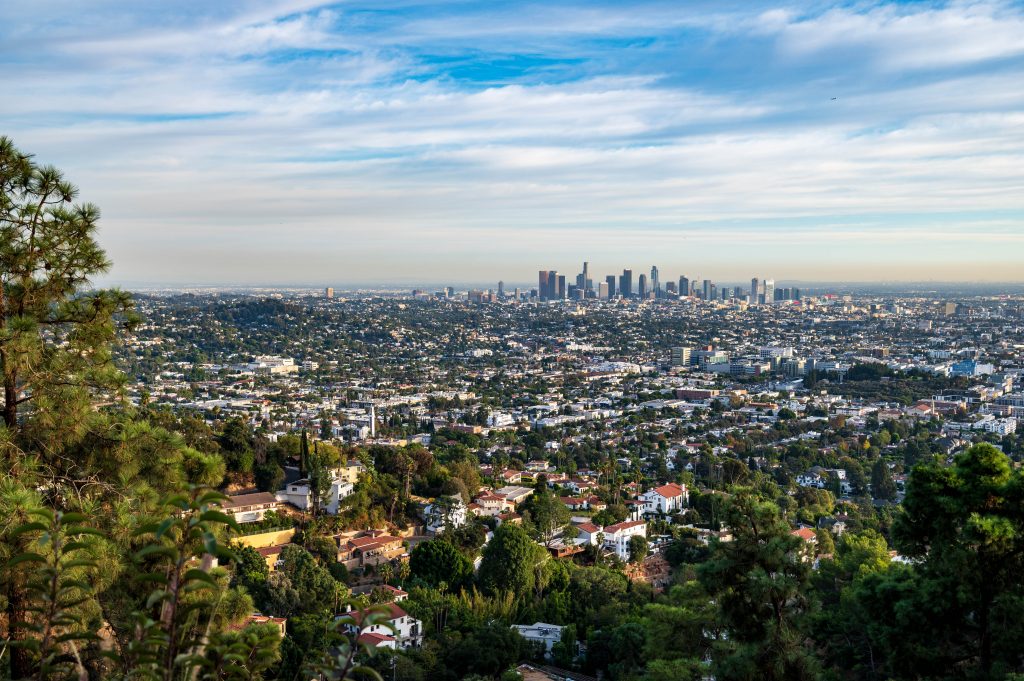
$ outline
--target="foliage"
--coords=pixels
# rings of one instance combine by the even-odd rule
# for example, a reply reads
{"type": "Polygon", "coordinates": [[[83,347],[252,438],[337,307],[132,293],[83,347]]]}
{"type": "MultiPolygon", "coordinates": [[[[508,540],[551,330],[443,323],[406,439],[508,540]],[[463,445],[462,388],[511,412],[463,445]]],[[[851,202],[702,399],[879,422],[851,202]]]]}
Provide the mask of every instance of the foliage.
{"type": "Polygon", "coordinates": [[[410,555],[411,574],[433,586],[446,585],[451,589],[456,591],[470,584],[472,578],[473,566],[469,559],[450,543],[442,539],[435,539],[419,543],[410,555]]]}
{"type": "Polygon", "coordinates": [[[714,656],[716,677],[722,679],[816,679],[814,658],[803,642],[802,622],[810,608],[807,588],[811,572],[801,538],[793,536],[774,504],[760,500],[751,491],[741,490],[729,502],[725,510],[726,525],[733,531],[734,541],[713,543],[710,558],[699,569],[701,583],[718,604],[721,621],[728,631],[728,637],[716,642],[714,656]]]}
{"type": "Polygon", "coordinates": [[[536,569],[547,557],[546,552],[534,542],[523,528],[513,523],[504,523],[495,531],[494,536],[484,549],[482,562],[479,569],[478,581],[485,592],[490,593],[509,591],[516,593],[531,593],[536,585],[536,569]]]}

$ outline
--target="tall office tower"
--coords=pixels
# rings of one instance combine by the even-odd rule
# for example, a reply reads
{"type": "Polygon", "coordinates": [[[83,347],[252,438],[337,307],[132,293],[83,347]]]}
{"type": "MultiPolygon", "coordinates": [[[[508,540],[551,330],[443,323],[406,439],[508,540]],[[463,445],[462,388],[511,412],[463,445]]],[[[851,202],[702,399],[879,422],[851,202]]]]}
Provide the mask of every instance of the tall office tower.
{"type": "Polygon", "coordinates": [[[565,299],[567,296],[566,280],[564,275],[558,275],[556,271],[555,275],[557,282],[557,289],[554,297],[558,299],[565,299]]]}
{"type": "Polygon", "coordinates": [[[749,302],[753,305],[758,303],[759,287],[759,281],[757,277],[751,279],[750,298],[749,302]]]}
{"type": "Polygon", "coordinates": [[[538,297],[543,300],[547,299],[549,290],[548,283],[548,279],[549,273],[546,271],[539,271],[538,284],[538,297]]]}
{"type": "Polygon", "coordinates": [[[624,269],[620,281],[620,294],[625,298],[631,298],[633,293],[632,280],[632,270],[624,269]]]}
{"type": "Polygon", "coordinates": [[[712,291],[713,285],[711,281],[706,278],[703,282],[703,287],[702,296],[704,300],[712,300],[712,291]]]}
{"type": "Polygon", "coordinates": [[[676,283],[672,281],[668,281],[670,282],[666,282],[665,288],[666,290],[666,294],[670,294],[674,295],[677,294],[676,283]]]}
{"type": "Polygon", "coordinates": [[[332,287],[329,287],[325,288],[325,297],[328,299],[333,299],[334,295],[334,290],[332,287]]]}
{"type": "Polygon", "coordinates": [[[651,266],[651,289],[657,296],[660,291],[660,285],[659,274],[657,266],[651,266]]]}
{"type": "Polygon", "coordinates": [[[590,279],[589,272],[589,262],[584,261],[583,266],[582,276],[583,280],[581,289],[588,290],[592,288],[592,283],[590,279]]]}
{"type": "Polygon", "coordinates": [[[646,299],[647,295],[647,279],[645,275],[641,274],[638,279],[638,297],[642,300],[646,299]]]}
{"type": "Polygon", "coordinates": [[[710,286],[710,294],[708,299],[713,301],[718,299],[717,286],[713,282],[710,286]]]}
{"type": "Polygon", "coordinates": [[[727,287],[723,286],[719,292],[721,301],[727,301],[729,297],[729,292],[727,287]]]}
{"type": "Polygon", "coordinates": [[[733,290],[733,297],[737,300],[742,299],[743,295],[743,291],[742,287],[736,286],[733,290]]]}
{"type": "Polygon", "coordinates": [[[553,300],[558,298],[558,275],[557,271],[548,271],[548,280],[547,299],[553,300]]]}
{"type": "Polygon", "coordinates": [[[598,298],[604,300],[609,299],[609,284],[606,280],[605,282],[599,282],[598,293],[598,298]]]}
{"type": "Polygon", "coordinates": [[[679,281],[678,290],[680,296],[689,297],[690,293],[690,283],[689,279],[685,276],[680,276],[679,281]]]}
{"type": "Polygon", "coordinates": [[[608,298],[614,298],[616,294],[616,279],[614,275],[607,275],[606,278],[606,282],[608,289],[608,298]]]}
{"type": "Polygon", "coordinates": [[[504,282],[499,280],[498,285],[498,292],[497,294],[499,298],[504,298],[505,293],[504,292],[504,282]]]}
{"type": "Polygon", "coordinates": [[[801,292],[799,288],[793,288],[792,293],[793,300],[797,301],[801,300],[801,292]]]}
{"type": "Polygon", "coordinates": [[[774,302],[775,298],[775,289],[774,280],[766,279],[764,282],[765,291],[764,289],[765,298],[764,299],[766,303],[770,303],[774,302]]]}

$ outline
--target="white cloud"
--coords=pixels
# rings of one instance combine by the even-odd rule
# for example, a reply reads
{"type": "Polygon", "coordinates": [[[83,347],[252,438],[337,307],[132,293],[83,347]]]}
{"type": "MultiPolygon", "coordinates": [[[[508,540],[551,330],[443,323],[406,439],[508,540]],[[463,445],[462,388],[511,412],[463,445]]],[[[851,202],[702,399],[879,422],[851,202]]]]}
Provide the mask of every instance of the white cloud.
{"type": "MultiPolygon", "coordinates": [[[[662,52],[647,70],[585,64],[568,80],[529,78],[503,85],[468,83],[431,68],[421,51],[448,26],[454,36],[476,43],[485,56],[465,56],[488,66],[481,17],[408,21],[383,46],[348,23],[352,9],[324,10],[318,2],[256,8],[236,6],[191,25],[182,17],[157,25],[73,34],[44,59],[25,52],[26,68],[8,69],[0,121],[21,147],[65,168],[87,197],[104,207],[103,236],[122,279],[173,278],[177,269],[207,280],[246,279],[253,265],[269,278],[330,277],[330,265],[295,265],[302,245],[355,276],[414,266],[420,253],[435,253],[423,271],[445,272],[474,254],[529,271],[535,258],[592,249],[623,258],[673,249],[724,268],[729,253],[740,267],[759,256],[780,258],[792,266],[833,256],[827,247],[833,237],[851,258],[865,242],[920,247],[922,262],[951,257],[946,248],[978,260],[1024,256],[1019,217],[1024,211],[1024,69],[1019,62],[1022,14],[1010,6],[983,3],[914,8],[835,9],[807,17],[785,8],[746,12],[729,23],[716,14],[702,23],[666,5],[649,13],[597,8],[572,16],[568,24],[529,25],[548,9],[533,6],[509,26],[496,26],[504,45],[543,46],[554,35],[567,50],[581,34],[699,27],[714,37],[685,56],[662,52]],[[863,80],[858,89],[832,102],[824,87],[836,68],[863,80]],[[217,277],[199,277],[203,257],[172,263],[165,254],[190,247],[220,261],[217,277]],[[743,51],[766,36],[774,38],[785,59],[771,64],[772,50],[743,51]],[[737,77],[729,61],[764,71],[765,84],[737,77]],[[892,77],[890,70],[937,69],[926,79],[892,77]],[[1011,61],[991,70],[958,68],[995,58],[1011,61]],[[292,274],[266,272],[276,254],[291,254],[281,262],[292,274]],[[826,74],[793,75],[832,58],[826,74]]],[[[693,37],[688,33],[658,39],[682,51],[693,37]]]]}
{"type": "Polygon", "coordinates": [[[841,58],[858,57],[885,69],[923,69],[973,64],[982,61],[1024,55],[1024,18],[1019,7],[997,2],[955,2],[939,8],[922,7],[917,5],[883,5],[860,11],[855,8],[836,8],[817,16],[801,19],[774,12],[763,15],[766,30],[777,33],[783,55],[796,59],[835,54],[841,58]]]}

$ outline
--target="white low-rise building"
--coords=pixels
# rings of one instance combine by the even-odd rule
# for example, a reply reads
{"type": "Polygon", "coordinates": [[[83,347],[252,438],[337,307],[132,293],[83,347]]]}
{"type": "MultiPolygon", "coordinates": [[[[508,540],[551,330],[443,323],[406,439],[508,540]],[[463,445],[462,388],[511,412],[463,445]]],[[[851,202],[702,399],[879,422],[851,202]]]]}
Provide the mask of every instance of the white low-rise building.
{"type": "Polygon", "coordinates": [[[537,622],[531,625],[512,625],[511,628],[516,631],[527,641],[543,649],[545,656],[550,655],[553,645],[561,640],[564,627],[557,625],[549,624],[541,622],[537,622]]]}
{"type": "Polygon", "coordinates": [[[446,530],[461,527],[466,523],[468,509],[460,495],[450,495],[449,496],[439,497],[425,507],[423,511],[423,517],[426,524],[426,530],[430,533],[436,534],[446,530]]]}
{"type": "MultiPolygon", "coordinates": [[[[423,625],[421,621],[408,614],[398,603],[408,595],[401,591],[402,596],[396,595],[395,602],[381,604],[389,611],[386,617],[388,626],[383,623],[370,626],[362,630],[361,637],[368,637],[364,640],[372,643],[376,647],[388,647],[394,649],[406,649],[420,646],[423,639],[423,625]]],[[[355,619],[356,625],[347,625],[347,629],[353,633],[358,630],[362,620],[362,611],[352,610],[345,614],[355,619]]]]}
{"type": "Polygon", "coordinates": [[[644,505],[644,513],[649,515],[656,514],[667,515],[681,511],[688,501],[688,490],[686,486],[674,483],[669,483],[654,488],[640,495],[640,499],[644,505]]]}
{"type": "Polygon", "coordinates": [[[634,536],[646,537],[646,522],[639,520],[634,521],[628,521],[605,527],[603,531],[604,537],[604,548],[614,552],[621,560],[626,561],[630,558],[629,545],[629,540],[634,536]]]}
{"type": "MultiPolygon", "coordinates": [[[[288,503],[304,511],[309,510],[312,505],[312,495],[310,482],[308,478],[303,478],[287,484],[285,488],[277,492],[275,496],[278,501],[288,503]]],[[[354,492],[354,484],[346,479],[339,471],[335,471],[331,484],[322,502],[322,510],[331,515],[336,515],[340,507],[340,502],[354,492]]]]}

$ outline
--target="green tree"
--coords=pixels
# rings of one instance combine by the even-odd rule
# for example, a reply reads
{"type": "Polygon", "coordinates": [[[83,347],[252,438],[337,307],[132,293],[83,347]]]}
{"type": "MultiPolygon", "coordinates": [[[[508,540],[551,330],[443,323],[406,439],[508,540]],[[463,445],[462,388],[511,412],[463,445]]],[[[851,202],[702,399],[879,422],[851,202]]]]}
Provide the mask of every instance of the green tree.
{"type": "Polygon", "coordinates": [[[1024,670],[1019,654],[1024,648],[1024,629],[1019,624],[1019,612],[1024,600],[1024,473],[1012,467],[1009,458],[990,444],[977,444],[957,456],[950,469],[934,463],[919,466],[912,471],[902,511],[892,530],[899,551],[922,562],[915,566],[916,581],[912,601],[917,604],[917,613],[927,613],[927,625],[911,621],[901,635],[917,645],[918,654],[908,662],[926,673],[931,668],[937,678],[948,678],[957,673],[981,679],[1001,678],[1006,672],[1024,670]]]}
{"type": "Polygon", "coordinates": [[[314,557],[306,549],[290,543],[283,548],[280,555],[281,565],[279,572],[290,580],[292,586],[298,594],[304,612],[323,611],[332,611],[336,612],[347,596],[347,590],[335,580],[327,569],[319,565],[314,557]]]}
{"type": "Polygon", "coordinates": [[[535,585],[535,568],[548,556],[543,548],[534,543],[525,530],[517,524],[503,523],[495,532],[491,541],[485,546],[478,576],[479,583],[486,592],[493,593],[504,591],[510,591],[520,596],[530,593],[535,585]]]}
{"type": "Polygon", "coordinates": [[[725,523],[733,532],[733,541],[713,543],[710,558],[698,570],[701,583],[718,603],[721,619],[728,636],[718,641],[714,653],[715,676],[726,681],[762,679],[783,680],[816,679],[815,660],[805,645],[801,628],[809,607],[806,588],[809,582],[810,566],[805,559],[803,540],[793,535],[774,504],[760,500],[750,490],[739,490],[724,508],[725,523]]]}
{"type": "Polygon", "coordinates": [[[547,547],[561,535],[562,531],[569,523],[571,516],[568,508],[562,503],[561,499],[550,492],[545,485],[543,489],[539,490],[529,497],[523,506],[523,510],[528,512],[536,540],[543,541],[547,547]]]}
{"type": "Polygon", "coordinates": [[[637,535],[630,538],[628,543],[629,557],[630,562],[639,563],[643,561],[649,553],[649,547],[647,539],[643,536],[637,535]]]}
{"type": "MultiPolygon", "coordinates": [[[[106,271],[110,264],[94,238],[100,211],[95,205],[74,203],[79,191],[55,167],[36,164],[30,156],[18,150],[8,137],[0,137],[0,336],[0,368],[3,378],[3,422],[8,430],[21,435],[40,421],[19,421],[19,412],[30,405],[37,416],[57,417],[72,425],[89,409],[88,391],[92,388],[116,388],[123,380],[112,361],[111,345],[117,340],[118,317],[132,309],[129,295],[116,291],[83,292],[91,278],[106,271]]],[[[127,315],[125,321],[134,321],[134,315],[127,315]]]]}
{"type": "Polygon", "coordinates": [[[468,585],[472,577],[473,565],[458,549],[448,542],[440,539],[435,539],[419,543],[412,551],[409,566],[412,574],[433,586],[437,586],[443,583],[456,590],[468,585]]]}
{"type": "Polygon", "coordinates": [[[873,465],[871,475],[871,489],[873,498],[880,500],[893,501],[896,497],[897,489],[892,477],[890,469],[883,459],[879,457],[873,465]]]}
{"type": "Polygon", "coordinates": [[[310,511],[314,518],[318,517],[322,514],[333,483],[333,473],[329,465],[329,456],[319,448],[318,443],[314,443],[314,450],[308,457],[308,470],[307,475],[310,491],[310,511]]]}
{"type": "Polygon", "coordinates": [[[255,461],[255,453],[254,449],[255,437],[252,428],[246,421],[239,417],[234,417],[225,422],[223,431],[217,439],[228,467],[229,471],[246,474],[252,472],[255,461]]]}

